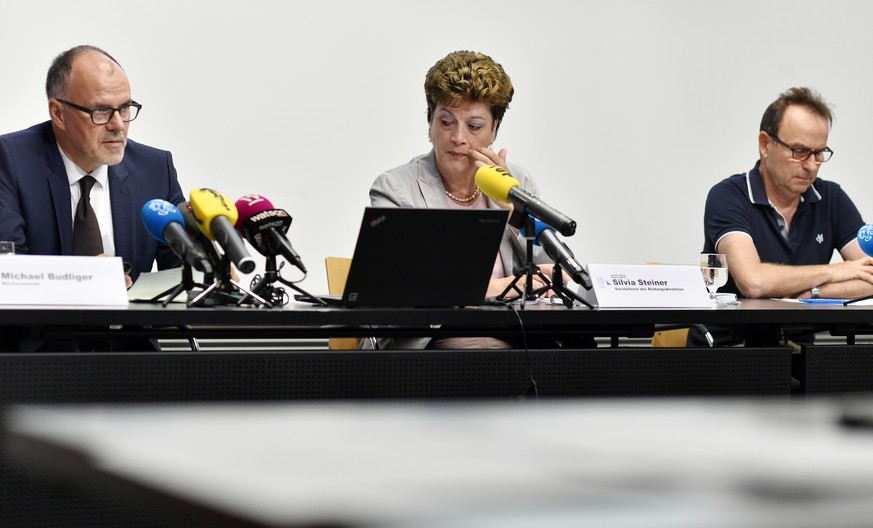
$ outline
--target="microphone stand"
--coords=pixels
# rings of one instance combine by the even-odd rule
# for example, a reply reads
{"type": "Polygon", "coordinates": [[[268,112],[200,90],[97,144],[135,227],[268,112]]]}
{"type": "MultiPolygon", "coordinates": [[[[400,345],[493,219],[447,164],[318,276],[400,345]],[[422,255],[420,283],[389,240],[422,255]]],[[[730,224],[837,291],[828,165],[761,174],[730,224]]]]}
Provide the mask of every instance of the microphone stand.
{"type": "MultiPolygon", "coordinates": [[[[506,296],[510,291],[514,291],[520,295],[520,305],[522,310],[528,298],[535,299],[544,292],[552,288],[552,284],[533,261],[533,239],[535,235],[535,219],[529,215],[523,214],[522,218],[524,223],[523,230],[526,242],[526,256],[524,264],[515,271],[513,280],[496,299],[499,303],[507,300],[506,296]],[[533,288],[533,278],[535,274],[545,285],[535,290],[533,288]],[[517,287],[517,282],[525,276],[525,285],[523,291],[517,287]]],[[[516,216],[517,208],[508,222],[514,227],[521,228],[520,222],[516,216]]]]}
{"type": "Polygon", "coordinates": [[[250,297],[257,303],[270,308],[275,305],[245,288],[232,279],[230,272],[230,265],[229,258],[226,254],[221,257],[218,267],[220,271],[216,280],[200,294],[188,301],[188,306],[213,306],[221,304],[235,304],[240,305],[242,301],[250,297]],[[246,294],[242,299],[239,298],[233,294],[233,287],[246,294]]]}
{"type": "MultiPolygon", "coordinates": [[[[279,273],[281,266],[277,268],[276,255],[270,255],[266,257],[264,276],[259,278],[252,286],[252,291],[251,295],[259,294],[277,304],[284,304],[285,292],[283,288],[272,286],[278,282],[296,291],[309,301],[324,306],[328,305],[326,301],[307,292],[293,283],[283,278],[279,273]]],[[[245,302],[250,295],[246,295],[239,303],[245,302]]]]}
{"type": "Polygon", "coordinates": [[[577,293],[567,288],[563,280],[563,275],[562,268],[556,263],[553,268],[552,279],[552,288],[556,296],[559,297],[567,308],[572,308],[574,301],[578,301],[586,306],[590,309],[593,309],[593,305],[586,300],[577,293]]]}
{"type": "Polygon", "coordinates": [[[160,302],[160,299],[166,296],[168,297],[161,303],[164,308],[177,297],[183,291],[189,292],[194,288],[198,286],[205,289],[205,284],[198,283],[193,280],[193,273],[192,268],[189,263],[184,261],[181,269],[182,275],[182,279],[180,283],[175,286],[170,288],[150,299],[149,302],[155,303],[160,302]]]}
{"type": "Polygon", "coordinates": [[[571,308],[576,300],[593,310],[593,305],[573,291],[566,287],[563,277],[563,271],[558,263],[554,263],[551,281],[546,277],[533,262],[533,241],[536,235],[535,230],[535,219],[531,216],[516,208],[510,217],[509,224],[522,229],[525,234],[526,244],[526,261],[514,274],[515,278],[509,286],[497,297],[497,301],[505,301],[507,294],[511,291],[521,294],[521,308],[524,309],[526,298],[534,299],[546,291],[551,290],[561,299],[566,308],[571,308]],[[533,291],[532,280],[535,273],[545,285],[533,291]],[[517,282],[522,276],[526,277],[525,289],[523,293],[517,286],[517,282]]]}

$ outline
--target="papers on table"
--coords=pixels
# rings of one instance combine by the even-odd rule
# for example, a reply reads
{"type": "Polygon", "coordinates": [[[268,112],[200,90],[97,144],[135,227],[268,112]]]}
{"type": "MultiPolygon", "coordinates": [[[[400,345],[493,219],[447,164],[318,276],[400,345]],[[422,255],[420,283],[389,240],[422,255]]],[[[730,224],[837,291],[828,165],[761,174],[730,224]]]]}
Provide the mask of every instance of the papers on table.
{"type": "MultiPolygon", "coordinates": [[[[172,269],[140,274],[137,280],[127,292],[129,302],[146,302],[151,300],[161,294],[170,290],[182,282],[182,277],[181,268],[174,268],[172,269]]],[[[196,282],[202,282],[203,278],[203,274],[198,271],[193,271],[193,280],[196,282]]],[[[187,301],[187,295],[179,295],[172,301],[183,303],[187,301]]]]}

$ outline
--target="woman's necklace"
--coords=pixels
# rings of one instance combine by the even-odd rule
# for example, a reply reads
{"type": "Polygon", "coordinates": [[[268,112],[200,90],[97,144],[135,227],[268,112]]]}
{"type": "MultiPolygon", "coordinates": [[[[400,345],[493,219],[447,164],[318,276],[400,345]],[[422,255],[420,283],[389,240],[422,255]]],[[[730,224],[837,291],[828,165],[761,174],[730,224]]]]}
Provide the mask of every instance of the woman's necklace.
{"type": "Polygon", "coordinates": [[[475,190],[469,197],[463,198],[457,197],[452,194],[446,190],[445,192],[446,196],[457,202],[462,203],[467,203],[472,201],[479,197],[481,191],[477,185],[475,190]]]}

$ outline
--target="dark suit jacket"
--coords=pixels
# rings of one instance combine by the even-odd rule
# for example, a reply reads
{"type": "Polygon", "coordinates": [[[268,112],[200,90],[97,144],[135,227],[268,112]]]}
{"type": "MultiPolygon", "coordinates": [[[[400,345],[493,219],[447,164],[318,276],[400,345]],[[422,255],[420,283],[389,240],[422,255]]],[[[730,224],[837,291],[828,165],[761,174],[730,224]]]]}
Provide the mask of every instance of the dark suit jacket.
{"type": "MultiPolygon", "coordinates": [[[[45,255],[69,255],[72,251],[72,216],[70,186],[51,123],[47,121],[24,130],[0,136],[0,240],[13,240],[18,253],[45,255]]],[[[141,209],[148,200],[158,198],[177,204],[184,200],[170,153],[128,140],[122,163],[109,167],[108,174],[116,255],[131,265],[131,277],[135,280],[140,273],[150,271],[155,260],[160,270],[178,266],[182,263],[168,245],[159,243],[148,234],[141,219],[141,209]]]]}

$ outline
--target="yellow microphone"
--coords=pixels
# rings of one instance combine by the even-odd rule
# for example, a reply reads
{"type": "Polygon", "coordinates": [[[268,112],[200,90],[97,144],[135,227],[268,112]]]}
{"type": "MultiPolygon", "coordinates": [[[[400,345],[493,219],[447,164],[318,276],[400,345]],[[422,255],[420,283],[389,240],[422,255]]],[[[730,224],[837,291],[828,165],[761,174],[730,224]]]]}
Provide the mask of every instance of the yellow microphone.
{"type": "Polygon", "coordinates": [[[506,202],[510,201],[509,194],[511,189],[515,187],[519,187],[521,184],[504,169],[500,167],[492,165],[486,165],[478,169],[475,176],[475,181],[477,185],[483,193],[495,200],[506,202]]]}
{"type": "Polygon", "coordinates": [[[191,191],[189,199],[191,210],[196,220],[198,227],[208,239],[218,242],[224,252],[242,273],[252,273],[255,268],[255,262],[249,254],[242,240],[234,227],[238,217],[238,212],[236,206],[222,194],[214,190],[206,188],[198,188],[191,191]]]}
{"type": "Polygon", "coordinates": [[[492,165],[486,165],[479,168],[475,175],[475,182],[484,194],[494,200],[513,203],[517,213],[524,215],[528,214],[540,220],[565,236],[572,236],[576,229],[576,222],[539,199],[521,188],[520,183],[503,168],[492,165]]]}

